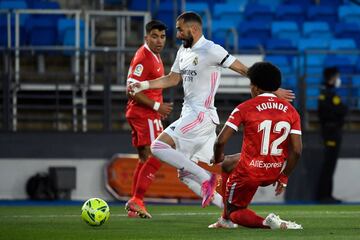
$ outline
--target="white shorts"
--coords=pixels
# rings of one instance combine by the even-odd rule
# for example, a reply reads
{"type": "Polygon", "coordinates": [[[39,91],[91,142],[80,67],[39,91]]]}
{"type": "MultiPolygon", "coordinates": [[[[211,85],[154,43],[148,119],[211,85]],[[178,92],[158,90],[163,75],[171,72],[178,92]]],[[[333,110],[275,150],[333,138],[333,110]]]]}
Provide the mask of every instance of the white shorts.
{"type": "Polygon", "coordinates": [[[163,131],[171,136],[175,143],[176,149],[183,153],[188,158],[195,162],[201,161],[210,164],[210,161],[213,156],[213,148],[216,138],[216,124],[212,120],[207,114],[201,112],[198,114],[194,113],[183,116],[174,122],[163,131]]]}

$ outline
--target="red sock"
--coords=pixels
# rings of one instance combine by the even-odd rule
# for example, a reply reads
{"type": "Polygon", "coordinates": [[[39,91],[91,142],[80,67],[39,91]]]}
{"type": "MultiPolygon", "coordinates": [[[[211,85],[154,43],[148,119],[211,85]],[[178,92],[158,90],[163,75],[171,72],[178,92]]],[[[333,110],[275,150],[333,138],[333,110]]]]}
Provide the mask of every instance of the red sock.
{"type": "Polygon", "coordinates": [[[222,184],[221,186],[223,199],[223,203],[224,207],[222,217],[225,219],[229,219],[229,218],[226,214],[226,203],[227,201],[225,197],[226,191],[226,184],[229,177],[230,173],[222,172],[221,174],[222,180],[222,184]]]}
{"type": "Polygon", "coordinates": [[[153,157],[149,157],[146,161],[144,165],[139,174],[137,184],[134,192],[134,196],[137,198],[142,200],[144,197],[145,192],[146,192],[155,178],[155,174],[160,168],[162,164],[159,160],[153,157]]]}
{"type": "Polygon", "coordinates": [[[131,195],[134,196],[134,194],[138,180],[138,176],[140,171],[142,168],[144,164],[144,163],[139,160],[135,169],[133,176],[132,186],[131,195]]]}
{"type": "Polygon", "coordinates": [[[247,208],[243,209],[240,209],[231,213],[230,216],[231,221],[240,225],[251,228],[270,228],[267,226],[263,225],[264,218],[260,217],[261,216],[256,215],[256,213],[251,210],[247,208]]]}

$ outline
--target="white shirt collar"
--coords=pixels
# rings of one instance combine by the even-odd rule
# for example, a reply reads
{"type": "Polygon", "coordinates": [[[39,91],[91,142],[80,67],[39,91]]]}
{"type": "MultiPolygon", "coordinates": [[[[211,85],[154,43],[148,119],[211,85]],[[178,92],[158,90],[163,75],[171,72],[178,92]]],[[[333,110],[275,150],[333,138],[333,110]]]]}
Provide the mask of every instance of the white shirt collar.
{"type": "Polygon", "coordinates": [[[191,49],[197,48],[200,47],[204,44],[206,40],[203,34],[199,39],[193,46],[191,49]]]}
{"type": "Polygon", "coordinates": [[[153,55],[158,62],[160,62],[159,57],[151,50],[147,44],[148,43],[144,43],[144,47],[153,54],[153,55]]]}
{"type": "Polygon", "coordinates": [[[271,93],[263,93],[257,96],[271,97],[277,97],[275,94],[271,93]]]}

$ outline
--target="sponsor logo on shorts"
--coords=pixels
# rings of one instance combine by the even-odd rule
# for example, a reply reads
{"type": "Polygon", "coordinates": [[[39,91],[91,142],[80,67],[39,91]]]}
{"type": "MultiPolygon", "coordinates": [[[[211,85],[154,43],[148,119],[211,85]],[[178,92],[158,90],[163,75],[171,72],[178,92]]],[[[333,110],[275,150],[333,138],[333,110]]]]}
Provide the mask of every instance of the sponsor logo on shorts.
{"type": "Polygon", "coordinates": [[[174,131],[175,130],[175,126],[173,126],[171,127],[169,128],[174,131]]]}
{"type": "Polygon", "coordinates": [[[261,160],[252,160],[249,165],[250,166],[258,168],[265,168],[267,170],[271,168],[281,168],[283,164],[284,163],[279,162],[276,162],[268,163],[261,160]]]}

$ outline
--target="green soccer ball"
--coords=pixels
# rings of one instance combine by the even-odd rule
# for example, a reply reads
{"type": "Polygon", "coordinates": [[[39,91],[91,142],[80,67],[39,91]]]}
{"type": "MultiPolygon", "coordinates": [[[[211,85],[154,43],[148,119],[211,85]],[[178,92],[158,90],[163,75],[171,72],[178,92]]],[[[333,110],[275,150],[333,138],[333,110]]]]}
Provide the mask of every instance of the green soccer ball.
{"type": "Polygon", "coordinates": [[[82,213],[81,214],[81,218],[88,224],[92,226],[99,226],[105,223],[109,218],[110,214],[110,210],[108,204],[103,200],[99,198],[91,198],[84,203],[81,209],[82,213]]]}

